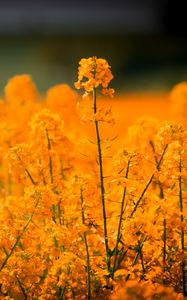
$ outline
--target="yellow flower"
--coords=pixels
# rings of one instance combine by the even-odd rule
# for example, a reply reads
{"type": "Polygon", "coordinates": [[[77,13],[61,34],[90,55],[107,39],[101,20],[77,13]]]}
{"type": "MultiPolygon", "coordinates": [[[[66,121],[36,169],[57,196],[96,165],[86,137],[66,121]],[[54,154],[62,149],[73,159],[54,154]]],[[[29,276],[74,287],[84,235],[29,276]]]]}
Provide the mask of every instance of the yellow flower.
{"type": "Polygon", "coordinates": [[[19,75],[15,76],[10,79],[5,87],[5,97],[9,104],[24,104],[28,102],[34,102],[38,97],[38,93],[37,89],[30,76],[26,74],[22,74],[24,75],[19,75]]]}
{"type": "Polygon", "coordinates": [[[75,86],[78,90],[79,89],[83,88],[86,92],[90,92],[94,90],[96,88],[100,86],[102,87],[102,91],[100,91],[104,94],[111,95],[115,92],[114,91],[113,89],[108,89],[108,86],[110,82],[113,78],[113,76],[108,63],[105,59],[99,58],[98,58],[94,56],[87,59],[81,59],[79,63],[78,74],[78,80],[79,81],[75,82],[75,86]]]}
{"type": "Polygon", "coordinates": [[[181,82],[177,84],[173,87],[173,88],[170,94],[170,98],[172,102],[177,103],[181,105],[182,105],[186,104],[187,100],[187,82],[181,82]]]}

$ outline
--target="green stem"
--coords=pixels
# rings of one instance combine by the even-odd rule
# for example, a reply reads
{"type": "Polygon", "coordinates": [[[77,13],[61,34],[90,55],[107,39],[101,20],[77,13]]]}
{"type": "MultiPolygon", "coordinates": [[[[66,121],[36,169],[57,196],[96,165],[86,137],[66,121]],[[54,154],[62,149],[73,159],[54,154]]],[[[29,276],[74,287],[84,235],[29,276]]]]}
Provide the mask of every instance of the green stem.
{"type": "Polygon", "coordinates": [[[58,203],[58,214],[59,220],[59,224],[62,225],[61,215],[62,216],[61,210],[60,203],[58,203]]]}
{"type": "MultiPolygon", "coordinates": [[[[111,278],[114,278],[114,274],[116,269],[116,265],[118,253],[118,246],[120,238],[121,228],[122,220],[123,218],[124,206],[126,194],[126,185],[124,188],[122,200],[121,205],[120,215],[118,227],[116,242],[115,249],[114,258],[114,262],[111,274],[111,278]]],[[[127,180],[129,171],[130,163],[130,158],[127,165],[127,166],[125,178],[126,178],[127,180]]]]}
{"type": "MultiPolygon", "coordinates": [[[[166,227],[166,219],[164,216],[163,223],[163,239],[164,243],[163,250],[163,263],[164,271],[165,273],[166,261],[166,252],[167,254],[166,249],[166,244],[167,236],[166,232],[167,234],[166,227]]],[[[164,280],[163,283],[165,284],[164,280]]]]}
{"type": "MultiPolygon", "coordinates": [[[[88,292],[87,296],[87,300],[90,300],[91,298],[91,284],[90,269],[91,271],[90,264],[90,260],[88,244],[86,232],[84,232],[84,241],[86,250],[87,270],[87,288],[88,292]]],[[[81,193],[80,197],[81,199],[82,215],[82,223],[84,226],[85,222],[85,219],[83,203],[83,192],[81,187],[81,193]]]]}
{"type": "Polygon", "coordinates": [[[27,229],[32,220],[33,217],[35,213],[35,211],[38,205],[39,201],[40,198],[38,198],[36,203],[35,206],[35,207],[29,219],[26,224],[23,228],[21,233],[17,236],[16,240],[12,248],[8,254],[7,255],[2,264],[0,268],[0,272],[1,272],[3,268],[4,268],[7,263],[9,259],[13,253],[15,249],[19,243],[20,240],[27,229]]]}
{"type": "MultiPolygon", "coordinates": [[[[164,216],[163,223],[163,243],[164,241],[163,250],[163,273],[165,273],[166,269],[166,257],[167,253],[166,249],[167,243],[166,244],[167,238],[167,234],[166,223],[166,219],[164,216]]],[[[167,284],[166,283],[165,278],[163,278],[163,285],[167,284]]]]}
{"type": "MultiPolygon", "coordinates": [[[[138,241],[138,250],[134,258],[132,265],[132,267],[135,265],[138,259],[139,255],[141,256],[141,255],[140,251],[141,253],[145,240],[146,242],[147,237],[148,236],[144,237],[142,242],[140,244],[140,241],[138,241]]],[[[126,277],[126,282],[130,277],[130,273],[128,273],[128,275],[126,277]]]]}
{"type": "MultiPolygon", "coordinates": [[[[25,167],[24,169],[26,173],[30,179],[33,185],[35,185],[35,182],[28,169],[25,167]]],[[[20,157],[17,152],[15,152],[19,161],[23,163],[20,157]]]]}
{"type": "MultiPolygon", "coordinates": [[[[155,175],[155,171],[151,176],[146,185],[136,204],[135,205],[133,210],[130,215],[130,218],[133,217],[133,216],[139,205],[143,197],[151,183],[155,175]]],[[[166,144],[161,156],[159,161],[158,162],[157,168],[159,168],[163,159],[164,156],[167,148],[168,146],[168,144],[166,144]]]]}
{"type": "Polygon", "coordinates": [[[66,285],[62,287],[61,286],[61,290],[59,294],[58,300],[60,300],[64,299],[64,297],[67,286],[66,285]]]}
{"type": "MultiPolygon", "coordinates": [[[[167,234],[166,223],[166,219],[164,216],[163,223],[163,240],[164,244],[163,249],[163,271],[165,272],[166,268],[165,270],[166,264],[166,248],[167,242],[166,244],[167,238],[167,234]]],[[[157,170],[160,171],[160,167],[158,159],[156,155],[155,147],[153,142],[151,141],[149,141],[149,143],[153,151],[155,161],[157,170]]],[[[160,196],[159,194],[160,199],[164,199],[164,190],[160,181],[159,179],[158,182],[157,182],[159,186],[160,192],[160,196]]],[[[163,284],[165,284],[165,280],[163,280],[163,284]]]]}
{"type": "MultiPolygon", "coordinates": [[[[180,174],[179,179],[179,203],[181,215],[180,218],[182,224],[184,222],[183,207],[183,202],[182,185],[182,177],[180,174]]],[[[182,280],[183,296],[187,296],[186,283],[186,273],[185,269],[186,265],[185,261],[183,258],[182,265],[182,280]]],[[[182,226],[181,231],[181,247],[183,252],[185,251],[184,234],[184,230],[182,226]]],[[[179,171],[181,175],[182,169],[182,160],[180,155],[179,166],[179,171]]]]}
{"type": "MultiPolygon", "coordinates": [[[[160,171],[160,165],[158,159],[156,155],[156,152],[154,144],[150,139],[149,143],[151,147],[153,152],[156,165],[157,170],[160,171]]],[[[158,184],[160,189],[160,198],[163,199],[164,197],[164,193],[162,185],[160,181],[161,180],[158,180],[158,184]]]]}
{"type": "MultiPolygon", "coordinates": [[[[105,246],[107,263],[107,267],[109,272],[110,272],[110,263],[109,248],[108,243],[107,224],[106,212],[105,201],[105,191],[104,184],[103,167],[103,163],[101,146],[101,142],[99,130],[98,122],[99,121],[95,120],[95,126],[97,142],[98,153],[99,167],[100,184],[100,188],[102,207],[103,218],[104,236],[105,246]]],[[[94,87],[93,92],[93,99],[94,105],[93,110],[94,108],[94,114],[98,113],[97,112],[96,90],[94,87]]]]}
{"type": "Polygon", "coordinates": [[[120,257],[118,257],[117,264],[114,271],[115,271],[119,268],[127,253],[130,248],[127,248],[127,250],[124,250],[120,257]]]}
{"type": "Polygon", "coordinates": [[[17,275],[16,278],[18,282],[20,288],[22,292],[23,296],[25,300],[27,299],[27,295],[25,290],[21,282],[21,281],[17,275]]]}
{"type": "Polygon", "coordinates": [[[26,167],[25,170],[25,171],[30,179],[33,185],[35,185],[34,179],[32,177],[30,173],[26,167]]]}
{"type": "MultiPolygon", "coordinates": [[[[52,185],[54,181],[53,174],[53,166],[52,157],[50,152],[51,148],[51,144],[48,132],[48,130],[46,127],[46,134],[48,145],[48,149],[50,154],[49,155],[49,165],[50,177],[50,181],[52,185]]],[[[53,215],[52,217],[54,222],[56,223],[56,207],[53,203],[52,210],[53,208],[53,215]]]]}
{"type": "MultiPolygon", "coordinates": [[[[51,153],[49,156],[49,161],[50,175],[51,185],[53,182],[53,169],[52,158],[51,153]]],[[[51,149],[51,144],[47,128],[46,129],[46,133],[48,145],[48,151],[49,149],[49,153],[51,149]]]]}
{"type": "Polygon", "coordinates": [[[143,253],[140,241],[138,240],[139,253],[142,267],[143,278],[144,277],[145,271],[145,269],[143,257],[143,253]]]}

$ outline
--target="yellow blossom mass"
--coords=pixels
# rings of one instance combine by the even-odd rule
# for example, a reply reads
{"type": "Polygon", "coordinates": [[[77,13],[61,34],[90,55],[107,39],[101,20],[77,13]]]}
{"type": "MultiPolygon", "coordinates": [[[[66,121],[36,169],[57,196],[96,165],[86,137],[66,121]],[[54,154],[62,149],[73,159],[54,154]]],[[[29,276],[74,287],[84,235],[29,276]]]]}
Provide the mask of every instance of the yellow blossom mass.
{"type": "Polygon", "coordinates": [[[182,300],[187,294],[187,172],[187,131],[184,105],[186,84],[177,85],[167,97],[161,101],[157,100],[151,115],[146,116],[147,102],[142,99],[135,100],[137,106],[125,96],[115,97],[114,101],[103,96],[114,92],[108,87],[113,77],[109,63],[103,58],[92,57],[80,61],[76,88],[82,88],[87,93],[81,100],[74,89],[63,83],[50,88],[45,95],[40,95],[29,75],[18,75],[10,79],[5,88],[4,95],[0,102],[0,295],[0,300],[47,300],[64,300],[68,299],[87,300],[99,299],[124,300],[182,300]],[[165,117],[169,110],[162,109],[163,105],[174,109],[173,103],[179,100],[181,114],[176,120],[176,110],[169,120],[165,117]],[[97,97],[99,90],[105,95],[97,97]],[[144,105],[144,117],[140,114],[144,105]],[[175,97],[174,102],[168,99],[175,97]],[[139,116],[136,122],[134,115],[139,116]]]}

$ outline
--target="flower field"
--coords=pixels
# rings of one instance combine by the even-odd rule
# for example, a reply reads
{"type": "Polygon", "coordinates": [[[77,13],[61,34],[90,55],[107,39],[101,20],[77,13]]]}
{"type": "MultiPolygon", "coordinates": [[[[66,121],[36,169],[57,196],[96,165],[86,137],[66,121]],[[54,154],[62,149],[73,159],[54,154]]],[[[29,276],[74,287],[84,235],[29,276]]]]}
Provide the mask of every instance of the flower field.
{"type": "Polygon", "coordinates": [[[0,102],[0,195],[1,199],[0,212],[0,299],[32,299],[36,300],[89,299],[134,300],[184,299],[187,294],[187,255],[186,251],[187,215],[187,82],[179,83],[169,93],[118,95],[110,86],[113,75],[108,62],[104,59],[92,57],[80,61],[78,69],[78,78],[73,89],[63,83],[50,88],[45,95],[41,95],[29,75],[18,75],[10,79],[4,89],[4,95],[0,102]]]}

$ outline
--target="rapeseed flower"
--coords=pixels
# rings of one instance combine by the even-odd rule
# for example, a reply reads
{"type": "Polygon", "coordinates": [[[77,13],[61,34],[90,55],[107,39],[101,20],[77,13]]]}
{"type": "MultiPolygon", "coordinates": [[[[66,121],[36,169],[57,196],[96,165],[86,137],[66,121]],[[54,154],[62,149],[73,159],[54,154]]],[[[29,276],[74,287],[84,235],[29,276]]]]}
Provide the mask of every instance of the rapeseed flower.
{"type": "Polygon", "coordinates": [[[74,84],[77,89],[83,88],[86,92],[90,92],[99,87],[100,85],[102,88],[101,93],[105,95],[109,95],[112,96],[114,92],[114,89],[108,88],[109,82],[113,79],[113,75],[111,71],[110,66],[106,60],[102,58],[98,58],[94,56],[87,59],[84,58],[80,60],[79,64],[78,73],[78,81],[74,84]]]}

